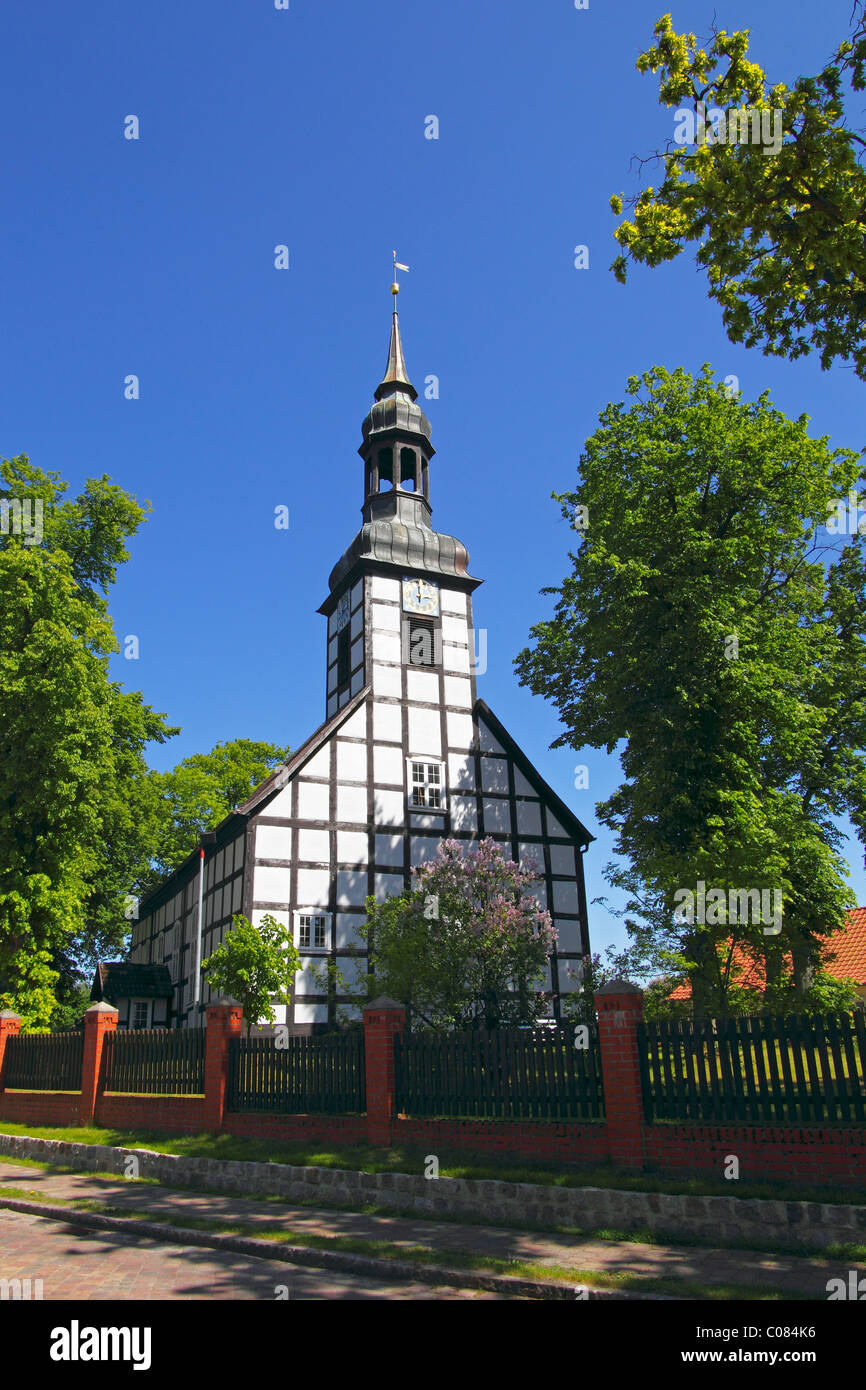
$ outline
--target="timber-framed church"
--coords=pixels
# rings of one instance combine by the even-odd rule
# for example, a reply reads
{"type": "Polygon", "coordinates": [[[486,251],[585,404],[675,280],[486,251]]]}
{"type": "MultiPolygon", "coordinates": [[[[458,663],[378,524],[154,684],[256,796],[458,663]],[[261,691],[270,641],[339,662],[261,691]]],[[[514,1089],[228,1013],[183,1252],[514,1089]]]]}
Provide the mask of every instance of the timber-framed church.
{"type": "Polygon", "coordinates": [[[514,859],[534,860],[544,876],[536,891],[557,926],[557,946],[550,962],[551,1013],[559,1016],[559,994],[575,987],[574,966],[589,950],[583,855],[593,837],[546,783],[476,691],[473,594],[482,581],[469,575],[469,554],[460,540],[433,529],[430,500],[431,428],[408,377],[398,319],[394,311],[386,370],[362,429],[364,495],[361,528],[330,574],[328,594],[319,610],[327,622],[325,723],[195,850],[164,884],[143,901],[132,934],[132,963],[168,966],[173,987],[172,1024],[198,1027],[211,996],[205,980],[198,1005],[194,1002],[201,856],[201,959],[206,959],[224,938],[235,912],[257,922],[268,912],[291,928],[303,960],[290,1006],[279,1006],[276,1019],[298,1033],[324,1030],[346,1003],[325,989],[321,965],[331,957],[350,985],[367,972],[364,945],[358,930],[368,893],[380,900],[409,888],[411,868],[434,856],[440,839],[475,840],[490,835],[514,859]]]}

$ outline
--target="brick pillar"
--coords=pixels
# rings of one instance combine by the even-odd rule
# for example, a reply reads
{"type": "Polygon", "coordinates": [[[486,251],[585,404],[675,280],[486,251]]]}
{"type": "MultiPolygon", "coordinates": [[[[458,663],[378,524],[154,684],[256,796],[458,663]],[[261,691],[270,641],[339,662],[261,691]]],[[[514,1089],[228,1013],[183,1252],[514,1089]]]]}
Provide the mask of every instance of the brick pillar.
{"type": "Polygon", "coordinates": [[[404,1006],[382,995],[363,1009],[365,1038],[366,1116],[366,1131],[368,1141],[376,1145],[389,1146],[393,1138],[393,1124],[395,1112],[395,1074],[394,1037],[404,1032],[406,1017],[404,1006]]]}
{"type": "Polygon", "coordinates": [[[0,1094],[4,1090],[3,1067],[6,1039],[19,1033],[21,1021],[20,1016],[9,1010],[5,1010],[0,1013],[0,1094]]]}
{"type": "Polygon", "coordinates": [[[613,1163],[625,1167],[642,1167],[645,1159],[644,1136],[644,1111],[636,1028],[643,1017],[643,993],[638,987],[623,979],[615,979],[604,986],[595,994],[594,1001],[598,1014],[599,1036],[609,1156],[613,1163]]]}
{"type": "Polygon", "coordinates": [[[236,1004],[220,1003],[207,1005],[206,1012],[205,1067],[205,1128],[218,1133],[222,1128],[225,1110],[229,1071],[229,1043],[231,1039],[240,1037],[243,1018],[241,1006],[236,1004]]]}
{"type": "Polygon", "coordinates": [[[101,1091],[101,1079],[103,1044],[105,1035],[116,1031],[119,1011],[107,1003],[99,1002],[90,1006],[84,1013],[84,1037],[79,1124],[87,1126],[94,1123],[98,1098],[101,1091]]]}

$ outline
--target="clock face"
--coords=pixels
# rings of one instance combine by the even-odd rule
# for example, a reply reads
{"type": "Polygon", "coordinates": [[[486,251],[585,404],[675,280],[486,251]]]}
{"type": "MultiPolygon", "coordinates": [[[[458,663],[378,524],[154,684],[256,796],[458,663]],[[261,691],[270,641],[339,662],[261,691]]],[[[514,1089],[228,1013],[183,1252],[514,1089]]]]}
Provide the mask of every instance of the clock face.
{"type": "Polygon", "coordinates": [[[439,590],[436,584],[426,580],[411,578],[403,578],[403,611],[433,616],[437,616],[439,612],[439,590]]]}
{"type": "Polygon", "coordinates": [[[350,603],[348,592],[343,594],[338,602],[334,615],[334,624],[333,629],[334,633],[341,631],[349,621],[350,611],[350,603]]]}

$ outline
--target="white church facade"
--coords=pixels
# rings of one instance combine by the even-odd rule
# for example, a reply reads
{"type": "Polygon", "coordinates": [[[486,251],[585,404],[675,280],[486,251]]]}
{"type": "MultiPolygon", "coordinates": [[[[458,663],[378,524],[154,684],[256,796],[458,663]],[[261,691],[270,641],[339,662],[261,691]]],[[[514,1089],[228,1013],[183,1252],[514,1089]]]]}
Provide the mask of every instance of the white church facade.
{"type": "Polygon", "coordinates": [[[552,995],[551,1014],[559,1014],[559,995],[575,987],[574,968],[589,949],[583,855],[593,837],[546,783],[477,693],[473,594],[481,582],[468,573],[469,555],[460,540],[432,529],[429,496],[430,426],[408,377],[395,311],[385,375],[363,425],[364,495],[361,529],[330,575],[328,595],[319,610],[327,620],[325,723],[202,843],[163,885],[142,902],[132,937],[132,963],[168,965],[174,989],[172,1020],[176,1026],[198,1026],[211,993],[204,981],[199,1005],[194,1004],[200,856],[203,851],[202,960],[220,944],[238,911],[257,923],[267,913],[290,926],[303,960],[290,1006],[279,1006],[276,1017],[297,1032],[321,1031],[354,1011],[321,968],[330,958],[351,987],[367,972],[364,942],[358,930],[369,893],[381,900],[411,887],[411,868],[434,856],[441,838],[473,841],[490,835],[511,858],[535,862],[541,875],[536,894],[552,915],[558,937],[544,989],[552,995]]]}

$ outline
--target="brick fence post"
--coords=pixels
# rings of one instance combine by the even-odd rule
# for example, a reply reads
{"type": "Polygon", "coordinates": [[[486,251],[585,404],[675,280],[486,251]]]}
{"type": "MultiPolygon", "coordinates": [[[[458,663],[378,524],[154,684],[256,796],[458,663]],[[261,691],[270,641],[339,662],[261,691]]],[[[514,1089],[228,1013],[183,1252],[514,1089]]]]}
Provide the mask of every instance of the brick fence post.
{"type": "Polygon", "coordinates": [[[3,1067],[6,1044],[6,1039],[19,1033],[21,1021],[20,1016],[9,1010],[5,1010],[0,1013],[0,1095],[5,1088],[3,1072],[3,1067]]]}
{"type": "Polygon", "coordinates": [[[243,1018],[241,1005],[226,1003],[208,1004],[206,1012],[205,1065],[204,1095],[205,1129],[216,1133],[222,1129],[225,1110],[229,1076],[229,1044],[232,1039],[240,1038],[243,1018]]]}
{"type": "Polygon", "coordinates": [[[638,987],[623,979],[614,979],[602,987],[593,997],[598,1014],[599,1036],[609,1157],[613,1163],[626,1167],[642,1167],[645,1160],[645,1143],[644,1110],[636,1029],[643,1018],[643,993],[638,987]]]}
{"type": "Polygon", "coordinates": [[[101,1090],[101,1075],[104,1038],[107,1034],[116,1032],[119,1011],[103,1001],[91,1005],[84,1013],[84,1037],[81,1084],[81,1098],[79,1112],[79,1125],[88,1126],[94,1123],[98,1098],[101,1090]]]}
{"type": "Polygon", "coordinates": [[[390,1147],[393,1137],[396,1089],[394,1038],[404,1032],[406,1017],[405,1009],[397,1002],[383,995],[364,1007],[366,1104],[366,1130],[368,1142],[377,1145],[390,1147]]]}

